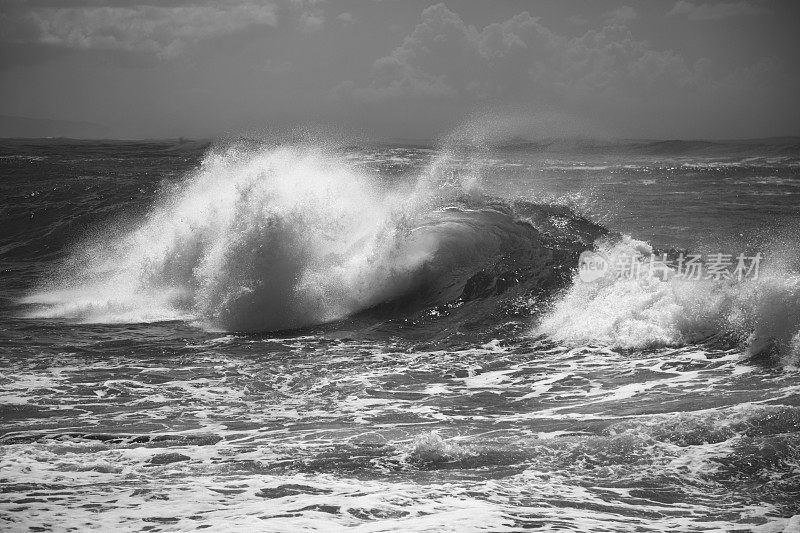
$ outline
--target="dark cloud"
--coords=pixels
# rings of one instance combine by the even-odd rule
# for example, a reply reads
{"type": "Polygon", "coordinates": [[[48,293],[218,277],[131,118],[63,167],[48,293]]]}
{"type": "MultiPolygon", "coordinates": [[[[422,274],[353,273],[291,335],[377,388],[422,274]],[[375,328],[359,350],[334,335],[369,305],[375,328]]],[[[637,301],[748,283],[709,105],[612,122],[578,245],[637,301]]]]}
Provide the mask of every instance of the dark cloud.
{"type": "Polygon", "coordinates": [[[473,99],[522,98],[532,93],[560,95],[568,98],[630,101],[639,97],[643,91],[669,93],[677,89],[697,86],[703,75],[702,64],[690,65],[678,54],[669,50],[656,50],[645,41],[635,39],[624,23],[637,15],[631,8],[620,8],[608,16],[607,25],[599,30],[592,30],[579,37],[567,38],[552,31],[526,11],[503,22],[490,24],[481,29],[465,24],[461,17],[442,4],[427,8],[422,14],[422,20],[391,54],[376,61],[373,66],[372,80],[367,86],[355,89],[357,95],[369,99],[428,97],[463,97],[473,99]]]}
{"type": "Polygon", "coordinates": [[[673,16],[684,16],[691,20],[697,21],[706,20],[718,20],[731,17],[768,14],[772,12],[768,7],[751,2],[744,1],[732,2],[698,3],[687,0],[678,0],[668,15],[673,16]]]}
{"type": "Polygon", "coordinates": [[[345,25],[347,25],[352,24],[355,20],[355,18],[351,13],[347,12],[343,12],[336,16],[336,20],[345,25]]]}
{"type": "Polygon", "coordinates": [[[202,40],[239,33],[255,27],[276,27],[282,12],[291,12],[304,29],[320,29],[323,23],[322,12],[318,7],[319,0],[233,0],[225,2],[188,2],[184,1],[150,2],[146,1],[124,2],[68,1],[62,2],[6,2],[0,17],[0,40],[5,46],[26,45],[84,51],[107,50],[151,55],[163,60],[173,59],[202,40]]]}
{"type": "Polygon", "coordinates": [[[460,0],[430,6],[422,0],[375,2],[371,0],[231,0],[225,3],[208,0],[0,0],[0,114],[85,121],[111,125],[130,136],[211,135],[246,125],[253,128],[316,122],[341,124],[378,135],[421,138],[440,135],[469,116],[486,116],[487,109],[506,118],[531,113],[538,118],[524,121],[525,127],[549,115],[548,124],[568,123],[583,131],[589,123],[612,135],[706,137],[796,134],[800,118],[799,37],[793,22],[800,16],[800,4],[787,2],[687,0],[677,2],[610,0],[588,3],[556,0],[491,2],[460,0]],[[697,22],[725,17],[724,23],[697,22]]]}
{"type": "MultiPolygon", "coordinates": [[[[368,81],[360,83],[349,81],[337,86],[333,94],[341,98],[359,100],[374,106],[406,105],[410,113],[424,114],[427,109],[447,103],[464,110],[501,103],[555,106],[570,114],[577,113],[610,122],[627,123],[622,132],[634,135],[639,132],[678,128],[681,121],[703,120],[703,124],[692,124],[699,130],[708,124],[729,123],[738,115],[763,124],[777,116],[775,106],[798,107],[786,96],[800,86],[797,74],[773,57],[764,57],[749,65],[726,69],[705,56],[690,60],[674,49],[659,48],[646,39],[637,38],[629,26],[640,21],[640,14],[629,6],[623,5],[598,16],[599,26],[570,37],[552,29],[542,20],[525,11],[505,20],[479,27],[466,23],[462,17],[443,3],[424,9],[417,25],[391,53],[374,61],[368,81]],[[769,110],[760,116],[750,116],[754,105],[769,110]],[[641,125],[630,127],[637,119],[641,125]]],[[[741,6],[734,9],[740,12],[756,13],[741,6]]],[[[718,11],[733,14],[734,8],[718,11]]]]}

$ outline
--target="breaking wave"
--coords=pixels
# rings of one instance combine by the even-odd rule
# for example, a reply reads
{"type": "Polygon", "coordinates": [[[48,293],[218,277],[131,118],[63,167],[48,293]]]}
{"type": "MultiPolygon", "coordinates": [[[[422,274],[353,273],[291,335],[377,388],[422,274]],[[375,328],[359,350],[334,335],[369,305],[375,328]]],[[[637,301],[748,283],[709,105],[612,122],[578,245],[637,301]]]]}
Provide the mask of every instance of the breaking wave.
{"type": "Polygon", "coordinates": [[[162,191],[162,197],[139,224],[127,229],[104,228],[102,234],[77,248],[56,275],[23,302],[36,305],[31,316],[72,318],[90,322],[135,322],[179,319],[196,321],[209,328],[238,331],[275,331],[326,323],[375,307],[408,310],[428,308],[464,298],[486,296],[522,279],[534,283],[549,283],[561,265],[574,262],[563,257],[565,246],[576,253],[601,232],[600,228],[575,216],[563,208],[501,202],[470,192],[468,171],[457,176],[437,162],[416,179],[387,181],[353,165],[343,155],[310,146],[286,146],[268,148],[236,147],[209,153],[199,168],[180,183],[162,191]]]}
{"type": "MultiPolygon", "coordinates": [[[[638,349],[681,345],[712,340],[731,342],[745,347],[747,355],[778,353],[787,358],[797,357],[800,352],[800,276],[793,274],[785,262],[777,261],[765,265],[759,276],[741,281],[704,279],[692,280],[676,277],[643,276],[638,278],[626,278],[607,275],[591,282],[582,282],[576,274],[571,285],[534,327],[535,334],[544,334],[557,341],[576,345],[601,344],[623,349],[638,349]]],[[[616,236],[599,240],[595,247],[613,262],[620,257],[631,257],[643,264],[654,251],[648,243],[630,238],[616,236]]]]}
{"type": "Polygon", "coordinates": [[[779,261],[765,266],[759,278],[742,282],[688,281],[678,278],[603,279],[585,284],[573,276],[580,252],[593,246],[611,258],[623,254],[645,260],[653,251],[648,243],[609,233],[564,207],[482,196],[475,169],[452,165],[445,151],[414,176],[386,177],[354,161],[343,152],[308,145],[260,146],[237,145],[209,151],[198,168],[179,182],[162,187],[159,199],[137,223],[126,225],[108,223],[74,249],[56,271],[22,302],[29,305],[28,316],[72,319],[100,323],[187,320],[212,330],[269,332],[320,325],[356,315],[384,319],[422,313],[437,317],[457,309],[456,323],[535,318],[534,333],[568,345],[602,344],[626,350],[714,341],[743,345],[749,355],[777,352],[790,358],[800,353],[800,278],[779,261]]]}

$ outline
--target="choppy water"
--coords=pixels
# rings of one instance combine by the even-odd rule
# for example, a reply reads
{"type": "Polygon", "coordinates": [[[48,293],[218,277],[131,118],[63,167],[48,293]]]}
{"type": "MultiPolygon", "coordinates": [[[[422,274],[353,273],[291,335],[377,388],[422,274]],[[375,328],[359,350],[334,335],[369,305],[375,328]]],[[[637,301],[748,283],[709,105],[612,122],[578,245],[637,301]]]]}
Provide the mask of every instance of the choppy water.
{"type": "Polygon", "coordinates": [[[511,531],[528,527],[580,531],[792,531],[800,527],[800,294],[796,275],[800,189],[800,161],[789,146],[651,145],[544,151],[531,146],[491,151],[390,146],[336,148],[246,146],[175,149],[166,143],[8,142],[0,150],[2,298],[0,302],[0,525],[7,530],[208,530],[511,531]],[[574,274],[581,250],[647,254],[651,248],[762,254],[768,259],[757,281],[614,280],[585,284],[574,274]]]}

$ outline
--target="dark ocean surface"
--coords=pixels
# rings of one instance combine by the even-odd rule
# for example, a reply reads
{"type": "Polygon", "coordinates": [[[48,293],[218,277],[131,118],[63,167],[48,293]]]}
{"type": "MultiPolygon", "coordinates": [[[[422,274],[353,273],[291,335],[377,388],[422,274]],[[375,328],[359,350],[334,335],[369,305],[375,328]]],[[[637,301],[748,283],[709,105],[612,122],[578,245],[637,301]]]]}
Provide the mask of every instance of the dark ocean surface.
{"type": "Polygon", "coordinates": [[[520,143],[493,148],[382,145],[330,146],[233,141],[208,146],[202,143],[49,140],[0,141],[0,530],[261,531],[514,531],[525,528],[576,531],[800,531],[800,145],[796,139],[737,142],[580,142],[520,143]],[[611,269],[599,280],[585,281],[579,273],[579,255],[591,249],[614,264],[640,265],[636,276],[611,269]],[[642,275],[654,255],[668,262],[692,255],[701,256],[700,277],[642,275]],[[728,276],[713,276],[714,254],[729,258],[728,276]],[[739,255],[760,268],[734,275],[739,255]]]}

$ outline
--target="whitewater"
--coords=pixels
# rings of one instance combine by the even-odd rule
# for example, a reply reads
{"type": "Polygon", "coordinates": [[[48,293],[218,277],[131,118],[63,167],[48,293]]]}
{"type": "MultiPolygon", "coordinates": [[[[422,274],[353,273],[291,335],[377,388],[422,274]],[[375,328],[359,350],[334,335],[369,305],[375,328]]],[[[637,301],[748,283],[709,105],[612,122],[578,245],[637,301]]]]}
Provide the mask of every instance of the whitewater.
{"type": "Polygon", "coordinates": [[[783,141],[737,144],[575,141],[475,145],[458,138],[436,146],[235,139],[209,144],[148,142],[5,141],[1,148],[4,230],[0,244],[3,275],[0,400],[3,428],[0,438],[0,520],[10,529],[230,530],[511,531],[529,527],[579,531],[793,531],[800,527],[800,267],[798,244],[800,149],[783,141]],[[759,254],[765,258],[758,275],[748,279],[666,276],[580,278],[579,257],[587,251],[645,266],[654,254],[759,254]]]}

